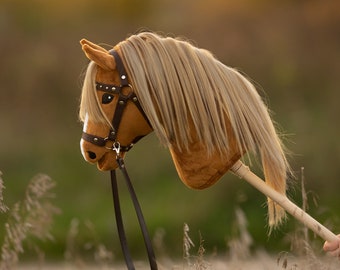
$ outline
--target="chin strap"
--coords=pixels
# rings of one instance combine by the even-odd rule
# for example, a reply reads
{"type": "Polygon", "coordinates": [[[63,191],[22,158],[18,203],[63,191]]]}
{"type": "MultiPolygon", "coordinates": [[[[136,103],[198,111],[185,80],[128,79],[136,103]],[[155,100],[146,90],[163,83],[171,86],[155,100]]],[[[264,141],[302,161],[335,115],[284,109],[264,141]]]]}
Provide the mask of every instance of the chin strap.
{"type": "MultiPolygon", "coordinates": [[[[124,177],[134,206],[141,230],[143,235],[144,241],[147,251],[150,267],[151,270],[156,270],[158,269],[155,256],[150,238],[143,215],[141,208],[139,203],[134,189],[129,176],[126,169],[123,158],[120,156],[118,150],[116,159],[120,169],[124,177]]],[[[116,174],[115,170],[111,170],[111,182],[113,197],[115,213],[117,228],[121,245],[125,260],[128,270],[133,270],[135,269],[131,255],[128,246],[121,212],[116,174]]]]}

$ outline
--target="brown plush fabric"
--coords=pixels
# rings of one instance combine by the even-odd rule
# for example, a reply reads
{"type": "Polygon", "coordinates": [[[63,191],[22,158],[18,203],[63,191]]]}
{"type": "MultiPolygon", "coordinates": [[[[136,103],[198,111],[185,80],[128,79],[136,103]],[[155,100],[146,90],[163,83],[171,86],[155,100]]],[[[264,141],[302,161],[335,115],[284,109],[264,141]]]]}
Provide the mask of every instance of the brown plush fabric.
{"type": "MultiPolygon", "coordinates": [[[[236,161],[240,159],[242,155],[238,148],[236,140],[231,128],[229,126],[227,135],[229,142],[230,150],[227,155],[224,156],[215,149],[209,154],[205,145],[194,135],[192,137],[193,141],[187,149],[179,149],[175,144],[169,148],[177,171],[180,178],[184,184],[193,189],[204,189],[214,184],[229,170],[236,161]]],[[[189,128],[194,125],[189,124],[189,128]]]]}
{"type": "Polygon", "coordinates": [[[211,186],[219,180],[232,166],[242,155],[237,151],[231,151],[229,156],[223,157],[218,153],[214,152],[211,156],[207,156],[206,149],[200,147],[199,142],[192,147],[190,152],[186,151],[181,152],[175,148],[171,148],[170,151],[179,176],[185,185],[191,188],[196,189],[204,189],[211,186]]]}

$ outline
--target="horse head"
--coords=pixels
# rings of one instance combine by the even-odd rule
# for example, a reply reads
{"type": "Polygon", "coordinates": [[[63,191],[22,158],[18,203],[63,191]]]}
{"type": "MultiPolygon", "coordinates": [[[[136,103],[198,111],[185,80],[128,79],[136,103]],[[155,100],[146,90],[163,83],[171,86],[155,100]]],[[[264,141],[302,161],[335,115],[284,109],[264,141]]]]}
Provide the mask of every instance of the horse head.
{"type": "Polygon", "coordinates": [[[84,53],[91,62],[88,67],[83,87],[80,112],[80,116],[84,123],[82,139],[80,143],[81,147],[81,151],[86,161],[97,165],[100,170],[113,170],[119,165],[115,162],[117,155],[124,157],[125,153],[130,149],[135,142],[152,131],[152,129],[146,117],[139,104],[138,99],[129,80],[119,54],[120,54],[119,47],[114,48],[112,51],[108,51],[103,48],[84,39],[80,41],[84,53]]]}
{"type": "MultiPolygon", "coordinates": [[[[238,71],[225,65],[214,57],[209,51],[198,48],[186,41],[174,38],[164,37],[151,33],[141,33],[131,36],[117,45],[110,51],[85,40],[81,41],[82,49],[91,61],[88,67],[84,82],[80,111],[80,117],[84,122],[84,130],[81,142],[81,147],[84,158],[91,163],[97,163],[100,170],[111,170],[117,167],[116,156],[123,157],[125,153],[138,139],[154,130],[161,143],[169,149],[179,176],[185,185],[195,189],[204,189],[214,184],[246,153],[260,154],[265,181],[281,194],[285,194],[287,173],[290,169],[281,140],[278,135],[267,108],[261,97],[252,83],[238,71]]],[[[279,206],[269,199],[269,222],[271,226],[279,223],[285,215],[279,206]]]]}

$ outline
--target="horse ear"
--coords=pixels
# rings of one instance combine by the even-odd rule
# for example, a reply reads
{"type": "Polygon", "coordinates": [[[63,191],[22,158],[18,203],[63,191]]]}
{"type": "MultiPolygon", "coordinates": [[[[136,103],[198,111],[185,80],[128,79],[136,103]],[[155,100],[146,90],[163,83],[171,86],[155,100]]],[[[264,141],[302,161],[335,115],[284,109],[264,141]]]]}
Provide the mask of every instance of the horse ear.
{"type": "Polygon", "coordinates": [[[83,38],[80,42],[81,46],[82,44],[82,49],[87,57],[88,58],[93,61],[99,66],[106,70],[113,70],[116,68],[116,64],[113,56],[108,53],[105,49],[95,44],[84,39],[83,38]]]}
{"type": "Polygon", "coordinates": [[[80,39],[80,43],[82,46],[86,44],[93,48],[94,49],[101,50],[99,51],[107,52],[107,50],[100,46],[86,39],[82,39],[81,41],[80,39]]]}

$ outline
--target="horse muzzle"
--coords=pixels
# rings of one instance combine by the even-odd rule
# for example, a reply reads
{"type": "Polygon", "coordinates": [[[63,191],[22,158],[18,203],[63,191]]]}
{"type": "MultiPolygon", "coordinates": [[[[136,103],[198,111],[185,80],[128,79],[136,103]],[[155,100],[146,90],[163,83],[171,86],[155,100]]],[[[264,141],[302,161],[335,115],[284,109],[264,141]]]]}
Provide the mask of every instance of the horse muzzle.
{"type": "Polygon", "coordinates": [[[92,164],[97,164],[98,169],[102,171],[115,170],[118,166],[117,162],[116,160],[118,154],[121,158],[125,156],[125,152],[120,152],[118,146],[112,146],[112,148],[108,147],[103,147],[97,146],[83,139],[81,139],[80,144],[81,152],[82,154],[84,159],[88,162],[92,164]]]}

